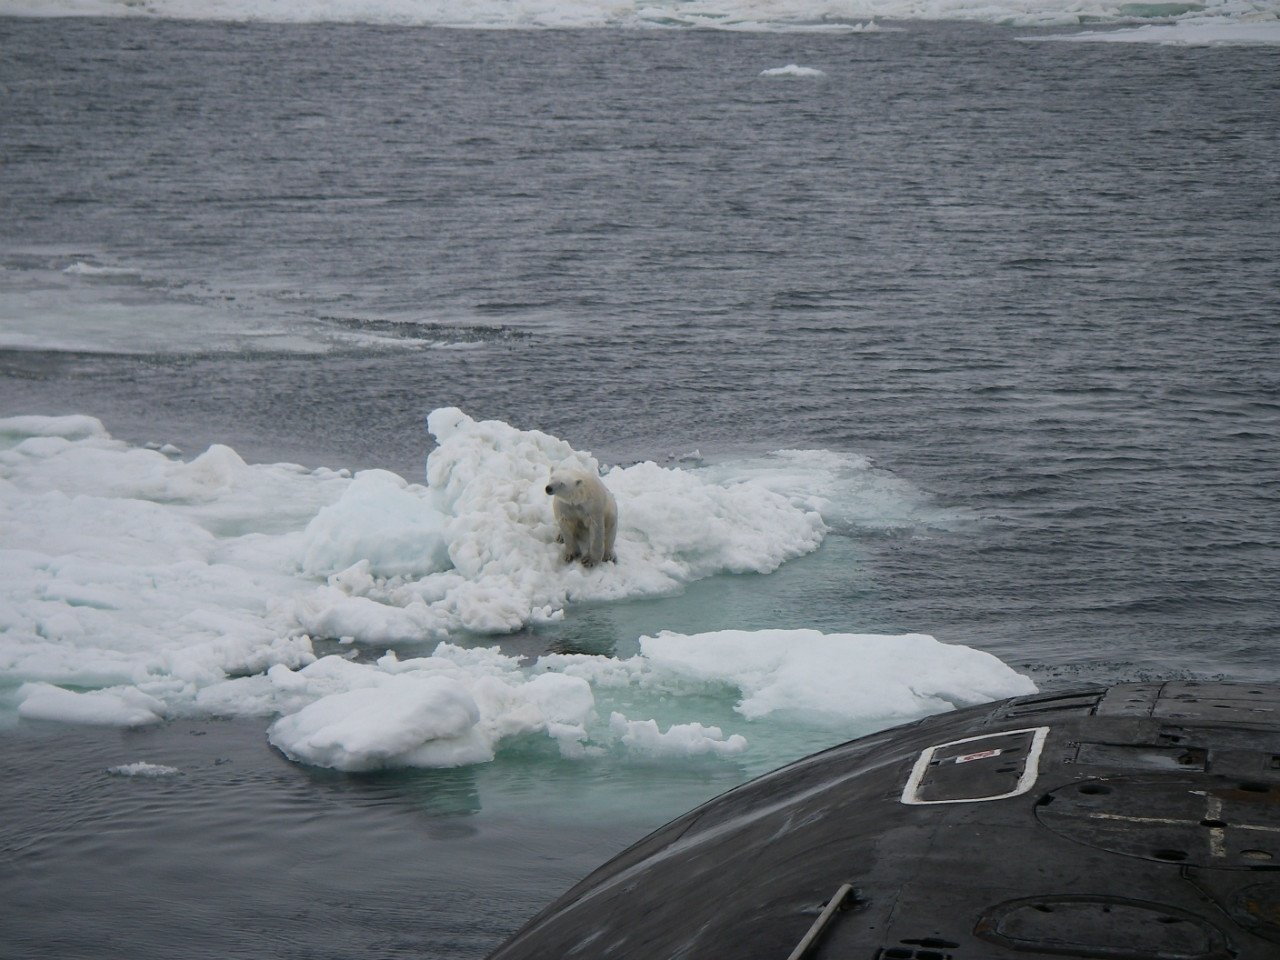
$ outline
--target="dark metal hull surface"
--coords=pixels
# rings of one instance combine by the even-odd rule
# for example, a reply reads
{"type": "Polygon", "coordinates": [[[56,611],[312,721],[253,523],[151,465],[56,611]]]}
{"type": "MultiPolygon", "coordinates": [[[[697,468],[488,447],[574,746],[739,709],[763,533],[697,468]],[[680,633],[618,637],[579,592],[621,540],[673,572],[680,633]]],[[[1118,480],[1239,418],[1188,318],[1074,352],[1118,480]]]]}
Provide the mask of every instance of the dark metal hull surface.
{"type": "Polygon", "coordinates": [[[1170,682],[1017,698],[923,720],[826,750],[734,789],[661,828],[581,881],[494,953],[490,960],[621,958],[628,960],[818,960],[997,960],[1045,956],[1123,960],[1277,960],[1280,956],[1280,685],[1170,682]]]}

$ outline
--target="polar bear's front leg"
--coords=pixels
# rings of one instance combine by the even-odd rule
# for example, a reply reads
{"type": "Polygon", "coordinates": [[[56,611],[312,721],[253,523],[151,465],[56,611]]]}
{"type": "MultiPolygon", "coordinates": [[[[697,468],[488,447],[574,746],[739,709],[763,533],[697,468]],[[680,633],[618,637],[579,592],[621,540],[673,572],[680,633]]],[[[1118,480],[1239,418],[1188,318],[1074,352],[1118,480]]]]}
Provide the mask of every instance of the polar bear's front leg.
{"type": "Polygon", "coordinates": [[[585,546],[582,557],[583,565],[589,567],[597,565],[605,559],[605,532],[603,524],[589,522],[584,524],[587,534],[585,546]]]}
{"type": "Polygon", "coordinates": [[[565,517],[562,526],[562,535],[565,548],[563,555],[564,562],[569,563],[582,557],[585,549],[585,525],[580,518],[572,517],[565,517]]]}

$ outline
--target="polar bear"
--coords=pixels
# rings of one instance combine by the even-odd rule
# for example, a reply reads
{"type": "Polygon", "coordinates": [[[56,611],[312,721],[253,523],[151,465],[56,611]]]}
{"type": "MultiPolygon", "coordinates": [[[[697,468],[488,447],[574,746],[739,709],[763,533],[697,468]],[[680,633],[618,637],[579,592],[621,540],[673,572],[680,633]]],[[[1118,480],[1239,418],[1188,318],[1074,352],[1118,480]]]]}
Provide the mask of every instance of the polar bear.
{"type": "Polygon", "coordinates": [[[547,494],[553,496],[553,512],[560,528],[560,540],[565,544],[564,561],[580,560],[584,566],[591,567],[603,561],[615,561],[614,547],[617,522],[616,502],[600,478],[593,473],[571,468],[554,469],[545,488],[547,494]]]}

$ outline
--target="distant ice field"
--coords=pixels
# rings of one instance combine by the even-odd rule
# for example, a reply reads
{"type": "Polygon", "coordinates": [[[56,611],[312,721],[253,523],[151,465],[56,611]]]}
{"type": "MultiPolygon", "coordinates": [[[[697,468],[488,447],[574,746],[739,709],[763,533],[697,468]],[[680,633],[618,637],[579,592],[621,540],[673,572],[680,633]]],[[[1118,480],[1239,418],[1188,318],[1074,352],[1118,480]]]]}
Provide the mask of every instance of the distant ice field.
{"type": "Polygon", "coordinates": [[[1189,15],[1169,23],[1164,22],[1103,31],[1091,30],[1078,33],[1036,37],[1028,39],[1056,41],[1137,43],[1150,43],[1175,46],[1215,46],[1270,45],[1280,44],[1280,22],[1273,14],[1258,16],[1251,15],[1238,19],[1231,17],[1207,17],[1189,15]]]}
{"type": "MultiPolygon", "coordinates": [[[[874,28],[879,21],[943,20],[974,21],[1022,26],[1069,26],[1084,23],[1125,23],[1187,19],[1187,28],[1178,30],[1179,42],[1278,43],[1276,21],[1280,6],[1275,0],[1208,0],[1201,2],[1142,3],[1089,0],[1069,3],[1062,0],[745,0],[663,0],[615,3],[604,0],[468,0],[295,0],[266,4],[237,0],[139,0],[0,0],[0,16],[125,16],[227,21],[256,21],[304,23],[333,22],[503,29],[593,28],[704,29],[767,32],[851,32],[874,28]]],[[[1150,42],[1168,42],[1157,35],[1150,36],[1150,42]]]]}

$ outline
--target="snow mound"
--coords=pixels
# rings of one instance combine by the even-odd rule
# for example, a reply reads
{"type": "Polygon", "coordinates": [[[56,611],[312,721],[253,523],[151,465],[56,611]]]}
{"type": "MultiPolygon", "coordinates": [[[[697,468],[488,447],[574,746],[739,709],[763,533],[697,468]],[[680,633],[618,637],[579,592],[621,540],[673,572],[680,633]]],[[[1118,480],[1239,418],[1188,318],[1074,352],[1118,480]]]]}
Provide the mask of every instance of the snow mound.
{"type": "Polygon", "coordinates": [[[597,460],[554,437],[495,421],[476,422],[453,407],[432,412],[427,424],[436,438],[423,487],[381,469],[356,473],[283,464],[248,464],[227,446],[217,445],[189,461],[115,440],[93,417],[16,417],[0,420],[0,675],[19,683],[22,716],[130,726],[181,715],[207,715],[200,693],[228,677],[304,667],[315,659],[312,636],[380,645],[500,633],[559,618],[571,602],[620,600],[676,591],[692,580],[723,573],[765,573],[819,545],[827,529],[809,493],[785,494],[759,478],[725,481],[648,463],[610,470],[604,477],[619,503],[618,562],[591,569],[562,563],[545,482],[553,466],[568,464],[598,471],[597,460]]]}

